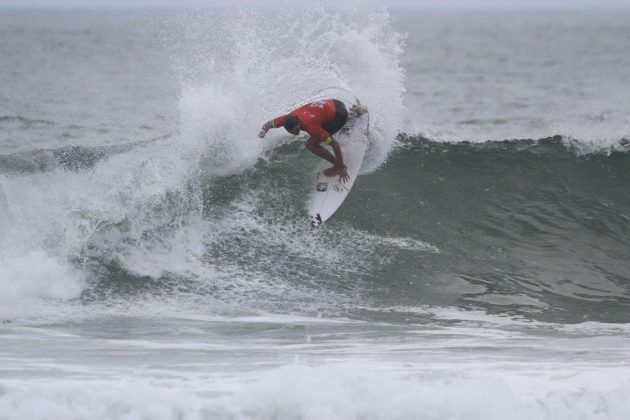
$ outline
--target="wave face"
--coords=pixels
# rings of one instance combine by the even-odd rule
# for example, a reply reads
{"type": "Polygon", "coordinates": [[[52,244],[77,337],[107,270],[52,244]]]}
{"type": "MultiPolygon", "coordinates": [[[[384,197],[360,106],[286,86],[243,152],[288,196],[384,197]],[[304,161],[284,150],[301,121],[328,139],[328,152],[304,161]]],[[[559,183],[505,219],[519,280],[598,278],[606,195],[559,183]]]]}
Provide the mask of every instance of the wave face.
{"type": "Polygon", "coordinates": [[[304,180],[313,174],[300,142],[286,143],[240,174],[216,175],[204,170],[204,158],[194,171],[189,168],[190,159],[163,157],[167,144],[136,145],[85,168],[69,170],[65,161],[56,169],[3,179],[4,237],[13,238],[4,249],[4,281],[23,280],[11,298],[77,298],[85,303],[101,303],[110,299],[128,301],[150,297],[162,302],[172,299],[212,302],[219,311],[281,310],[311,315],[323,312],[361,318],[375,316],[360,309],[369,304],[376,307],[451,306],[515,314],[545,320],[620,322],[628,316],[630,201],[623,180],[630,176],[630,158],[622,143],[612,152],[587,155],[576,153],[572,144],[560,138],[477,143],[439,143],[421,137],[401,135],[387,162],[378,171],[360,178],[347,202],[323,229],[310,229],[303,209],[309,195],[304,180]],[[38,270],[45,270],[53,281],[41,287],[38,270]]]}
{"type": "MultiPolygon", "coordinates": [[[[460,296],[462,302],[504,309],[511,306],[519,311],[544,313],[547,319],[578,320],[582,318],[621,320],[627,317],[630,277],[628,246],[630,199],[623,181],[630,173],[630,157],[623,142],[611,153],[580,155],[572,144],[558,137],[544,139],[475,143],[437,143],[418,137],[402,136],[400,148],[393,153],[383,171],[365,181],[367,191],[383,193],[378,212],[393,216],[386,224],[388,232],[414,232],[441,249],[439,261],[433,270],[420,270],[425,278],[455,275],[457,282],[480,291],[460,296]]],[[[441,285],[447,288],[449,279],[441,285]]]]}

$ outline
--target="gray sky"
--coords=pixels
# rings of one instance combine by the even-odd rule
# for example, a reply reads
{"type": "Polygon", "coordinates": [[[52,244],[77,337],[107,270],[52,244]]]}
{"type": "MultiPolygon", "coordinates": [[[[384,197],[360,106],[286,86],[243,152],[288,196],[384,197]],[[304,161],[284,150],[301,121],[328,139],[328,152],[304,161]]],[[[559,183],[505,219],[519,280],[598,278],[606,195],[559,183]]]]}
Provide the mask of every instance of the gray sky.
{"type": "MultiPolygon", "coordinates": [[[[19,8],[127,8],[166,7],[170,8],[183,7],[197,7],[223,5],[244,6],[259,6],[279,3],[295,5],[306,4],[315,4],[319,1],[295,0],[291,1],[287,0],[0,0],[0,7],[19,8]]],[[[372,3],[396,7],[404,6],[408,7],[453,8],[475,8],[480,7],[485,8],[489,7],[494,8],[630,8],[630,0],[380,0],[372,3]]],[[[357,3],[353,0],[324,0],[318,2],[324,4],[357,3]]]]}

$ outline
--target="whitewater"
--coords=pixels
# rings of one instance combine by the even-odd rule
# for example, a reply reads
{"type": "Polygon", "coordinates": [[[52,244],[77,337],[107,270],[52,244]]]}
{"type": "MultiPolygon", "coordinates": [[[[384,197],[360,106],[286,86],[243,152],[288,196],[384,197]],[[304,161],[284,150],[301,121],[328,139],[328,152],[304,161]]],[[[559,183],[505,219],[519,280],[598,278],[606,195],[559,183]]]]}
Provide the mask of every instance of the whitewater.
{"type": "Polygon", "coordinates": [[[0,388],[0,419],[626,419],[630,417],[630,152],[629,13],[622,11],[453,11],[389,10],[362,2],[336,7],[230,10],[88,11],[0,10],[0,388]],[[261,125],[331,85],[353,91],[371,111],[370,141],[362,172],[343,207],[320,229],[311,229],[305,209],[317,159],[305,150],[303,140],[274,129],[263,141],[256,136],[261,125]]]}

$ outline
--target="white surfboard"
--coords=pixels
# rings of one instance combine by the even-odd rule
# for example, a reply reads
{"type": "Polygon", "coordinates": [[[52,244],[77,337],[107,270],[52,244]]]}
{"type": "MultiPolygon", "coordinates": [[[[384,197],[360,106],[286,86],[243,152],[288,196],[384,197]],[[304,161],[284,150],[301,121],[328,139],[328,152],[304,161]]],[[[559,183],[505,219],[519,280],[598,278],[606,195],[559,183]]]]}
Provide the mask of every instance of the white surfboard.
{"type": "MultiPolygon", "coordinates": [[[[368,142],[369,114],[365,113],[356,118],[351,118],[345,126],[332,137],[340,143],[344,162],[347,167],[347,171],[350,178],[348,182],[344,183],[339,180],[339,176],[327,176],[322,172],[333,165],[323,159],[317,167],[317,173],[312,186],[311,198],[309,203],[308,210],[312,226],[318,226],[331,217],[342,204],[348,195],[360,171],[368,142]]],[[[329,88],[319,93],[313,100],[325,98],[337,99],[343,102],[349,111],[351,106],[359,104],[357,98],[346,90],[338,88],[329,88]]]]}

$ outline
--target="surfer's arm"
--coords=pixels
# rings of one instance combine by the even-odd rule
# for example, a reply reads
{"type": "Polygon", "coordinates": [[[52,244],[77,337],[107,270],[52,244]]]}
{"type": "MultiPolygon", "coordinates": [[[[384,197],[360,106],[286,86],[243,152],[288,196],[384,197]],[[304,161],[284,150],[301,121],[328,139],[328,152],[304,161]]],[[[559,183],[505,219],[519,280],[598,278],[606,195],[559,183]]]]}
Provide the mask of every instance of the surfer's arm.
{"type": "Polygon", "coordinates": [[[284,116],[283,116],[276,118],[265,123],[262,127],[260,133],[259,131],[259,136],[260,138],[264,138],[266,134],[270,129],[275,128],[282,127],[284,122],[284,116]]]}
{"type": "Polygon", "coordinates": [[[339,169],[344,168],[343,158],[341,150],[339,143],[335,140],[333,138],[327,131],[320,127],[310,127],[305,124],[303,127],[305,131],[309,132],[315,141],[321,142],[332,147],[335,157],[335,162],[331,162],[339,169]]]}
{"type": "Polygon", "coordinates": [[[335,155],[336,162],[335,165],[337,169],[339,177],[339,180],[345,183],[349,180],[349,176],[347,172],[347,168],[343,161],[343,157],[342,155],[341,148],[338,142],[330,137],[328,138],[333,141],[329,143],[332,147],[335,155]]]}
{"type": "Polygon", "coordinates": [[[302,128],[311,135],[312,142],[313,141],[331,146],[333,150],[335,157],[335,162],[330,161],[338,168],[341,168],[345,166],[343,162],[343,158],[340,146],[338,142],[324,129],[318,126],[308,126],[305,123],[302,128]]]}
{"type": "Polygon", "coordinates": [[[331,145],[336,159],[336,163],[335,166],[340,169],[341,168],[345,166],[343,160],[343,158],[340,146],[338,142],[330,137],[328,138],[332,140],[330,143],[326,142],[331,145]]]}

